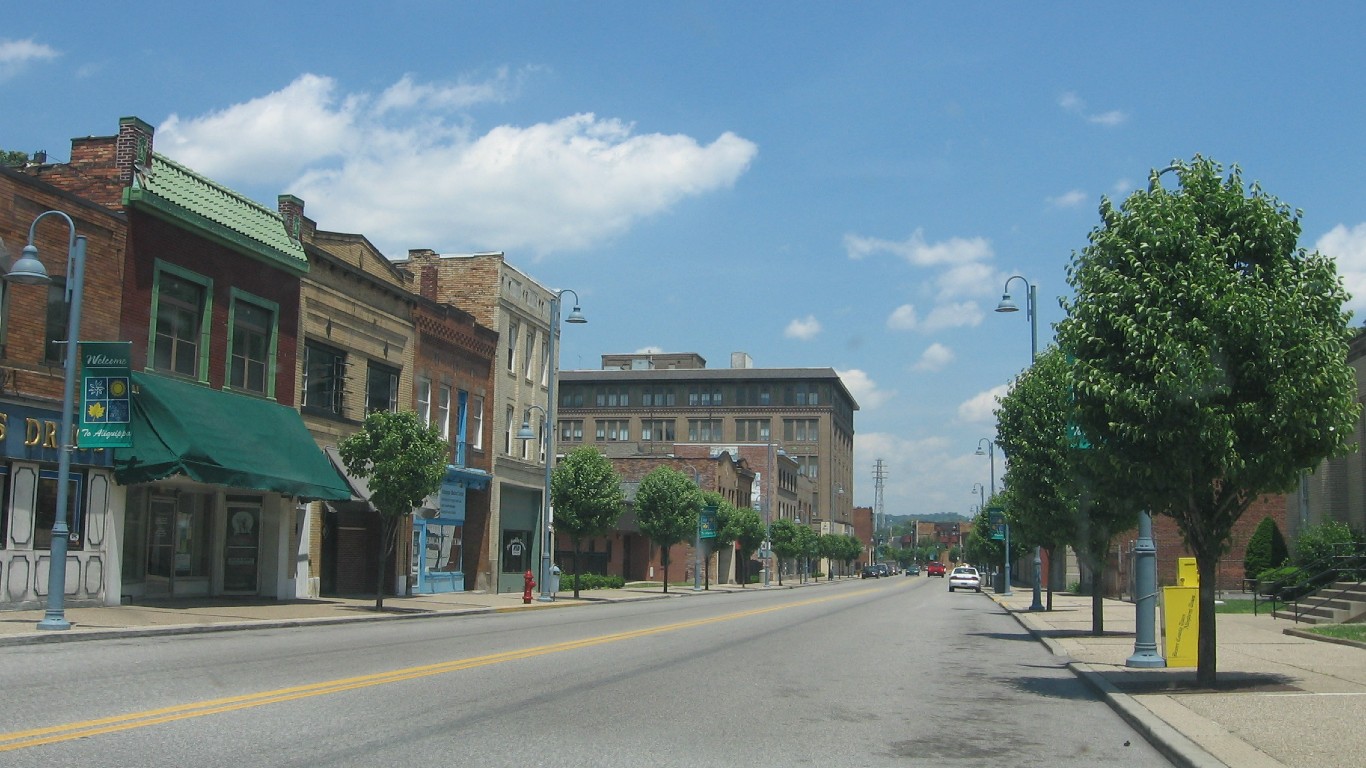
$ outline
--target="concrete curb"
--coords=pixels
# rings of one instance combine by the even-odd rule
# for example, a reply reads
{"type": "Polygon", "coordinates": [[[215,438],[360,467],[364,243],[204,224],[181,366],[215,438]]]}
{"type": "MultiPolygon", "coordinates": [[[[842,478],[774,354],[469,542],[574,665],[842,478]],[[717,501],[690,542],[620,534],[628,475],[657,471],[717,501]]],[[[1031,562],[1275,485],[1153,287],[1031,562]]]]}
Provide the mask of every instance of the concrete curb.
{"type": "Polygon", "coordinates": [[[1338,638],[1309,631],[1290,628],[1283,629],[1284,634],[1301,638],[1353,647],[1357,648],[1366,649],[1366,643],[1356,641],[1344,638],[1338,638]]]}
{"type": "Polygon", "coordinates": [[[1032,637],[1047,647],[1053,655],[1066,659],[1065,666],[1101,696],[1108,706],[1113,710],[1171,762],[1181,768],[1228,768],[1227,764],[1221,761],[1135,700],[1132,696],[1123,693],[1088,664],[1071,661],[1069,655],[1051,638],[1045,637],[1027,623],[1019,612],[1011,611],[993,595],[987,594],[999,607],[1014,618],[1032,637]]]}

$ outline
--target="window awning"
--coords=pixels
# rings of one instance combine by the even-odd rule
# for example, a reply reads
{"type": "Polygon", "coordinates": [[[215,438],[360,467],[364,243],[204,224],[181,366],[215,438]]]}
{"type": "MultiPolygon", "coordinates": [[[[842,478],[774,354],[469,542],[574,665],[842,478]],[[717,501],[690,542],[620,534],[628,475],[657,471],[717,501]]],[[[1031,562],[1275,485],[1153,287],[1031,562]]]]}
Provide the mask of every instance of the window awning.
{"type": "Polygon", "coordinates": [[[475,490],[481,490],[489,486],[491,476],[486,471],[474,468],[447,465],[445,478],[445,482],[453,482],[457,481],[465,483],[468,488],[475,490]]]}
{"type": "Polygon", "coordinates": [[[133,447],[114,449],[115,479],[125,485],[150,482],[180,474],[203,483],[274,492],[308,499],[345,500],[352,498],[352,491],[314,442],[297,411],[275,402],[218,390],[149,373],[133,371],[132,417],[133,447]]]}

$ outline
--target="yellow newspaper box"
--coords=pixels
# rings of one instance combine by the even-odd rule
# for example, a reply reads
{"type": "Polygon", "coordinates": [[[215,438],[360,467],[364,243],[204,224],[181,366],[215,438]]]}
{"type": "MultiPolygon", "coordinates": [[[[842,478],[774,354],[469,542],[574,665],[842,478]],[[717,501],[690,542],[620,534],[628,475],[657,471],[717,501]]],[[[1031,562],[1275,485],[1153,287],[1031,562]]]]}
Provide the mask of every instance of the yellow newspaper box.
{"type": "Polygon", "coordinates": [[[1199,587],[1163,587],[1163,627],[1165,639],[1166,667],[1196,667],[1198,659],[1199,621],[1198,611],[1199,587]]]}
{"type": "Polygon", "coordinates": [[[1177,586],[1186,587],[1199,587],[1199,582],[1198,566],[1195,558],[1191,557],[1183,557],[1177,559],[1177,586]]]}

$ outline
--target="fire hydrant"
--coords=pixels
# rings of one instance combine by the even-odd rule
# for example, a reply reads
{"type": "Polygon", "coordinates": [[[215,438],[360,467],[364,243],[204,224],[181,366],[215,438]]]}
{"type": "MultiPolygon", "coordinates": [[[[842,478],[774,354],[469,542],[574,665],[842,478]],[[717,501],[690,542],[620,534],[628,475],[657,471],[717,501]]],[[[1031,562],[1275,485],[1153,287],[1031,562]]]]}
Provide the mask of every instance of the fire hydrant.
{"type": "Polygon", "coordinates": [[[532,592],[536,585],[533,575],[532,570],[527,570],[524,575],[524,587],[522,599],[524,604],[530,604],[532,600],[532,592]]]}

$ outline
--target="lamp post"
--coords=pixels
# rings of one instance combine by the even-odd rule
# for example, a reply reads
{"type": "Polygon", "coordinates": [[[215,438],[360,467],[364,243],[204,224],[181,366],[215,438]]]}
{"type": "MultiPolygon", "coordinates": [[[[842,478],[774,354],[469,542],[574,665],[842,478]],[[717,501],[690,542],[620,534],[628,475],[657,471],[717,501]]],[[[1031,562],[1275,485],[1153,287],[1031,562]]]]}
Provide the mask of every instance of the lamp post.
{"type": "Polygon", "coordinates": [[[548,342],[548,365],[552,368],[547,373],[547,405],[544,409],[534,404],[527,409],[523,424],[517,435],[518,439],[533,439],[535,435],[530,428],[528,416],[532,408],[543,410],[544,422],[545,465],[543,499],[541,514],[541,593],[538,600],[544,602],[552,601],[555,595],[549,591],[549,581],[553,540],[551,532],[551,489],[554,458],[554,418],[556,402],[555,388],[558,371],[558,362],[556,346],[560,322],[561,299],[566,292],[574,295],[574,307],[564,321],[573,324],[582,324],[587,322],[579,307],[579,297],[571,288],[552,292],[548,342]]]}
{"type": "Polygon", "coordinates": [[[37,224],[42,218],[51,215],[64,219],[70,228],[67,269],[66,296],[69,308],[64,365],[64,384],[58,450],[58,483],[55,514],[50,543],[47,608],[43,619],[36,624],[38,630],[68,630],[71,624],[64,618],[64,600],[68,543],[69,481],[71,453],[75,446],[69,445],[73,430],[73,407],[83,289],[84,265],[87,241],[85,236],[77,236],[75,223],[69,215],[60,211],[50,210],[38,215],[31,224],[27,244],[22,251],[20,260],[11,267],[4,279],[20,284],[43,285],[51,281],[40,259],[34,241],[37,224]]]}
{"type": "Polygon", "coordinates": [[[990,460],[990,494],[994,497],[995,493],[994,458],[994,443],[987,438],[980,438],[974,455],[988,455],[990,460]],[[985,452],[982,447],[985,442],[986,448],[985,452]]]}
{"type": "MultiPolygon", "coordinates": [[[[1011,283],[1018,279],[1025,284],[1027,291],[1026,313],[1031,327],[1031,366],[1037,360],[1037,287],[1023,276],[1014,275],[1007,279],[1003,289],[1003,296],[995,311],[1003,313],[1017,312],[1019,308],[1012,299],[1009,292],[1011,283]]],[[[1042,571],[1041,546],[1035,545],[1033,569],[1034,573],[1032,601],[1028,611],[1041,611],[1045,609],[1041,599],[1041,579],[1042,571]]],[[[1010,554],[1007,550],[1007,564],[1010,554]]],[[[1009,572],[1006,577],[1009,584],[1009,572]]]]}
{"type": "MultiPolygon", "coordinates": [[[[699,508],[699,516],[695,527],[694,556],[694,583],[692,588],[694,592],[702,591],[700,576],[702,564],[701,553],[701,511],[699,508]]],[[[700,474],[694,466],[688,466],[693,475],[694,483],[698,488],[700,494],[702,491],[700,480],[700,474]]]]}
{"type": "Polygon", "coordinates": [[[980,503],[979,509],[985,509],[986,490],[985,486],[979,483],[974,483],[970,492],[978,494],[980,503]]]}

